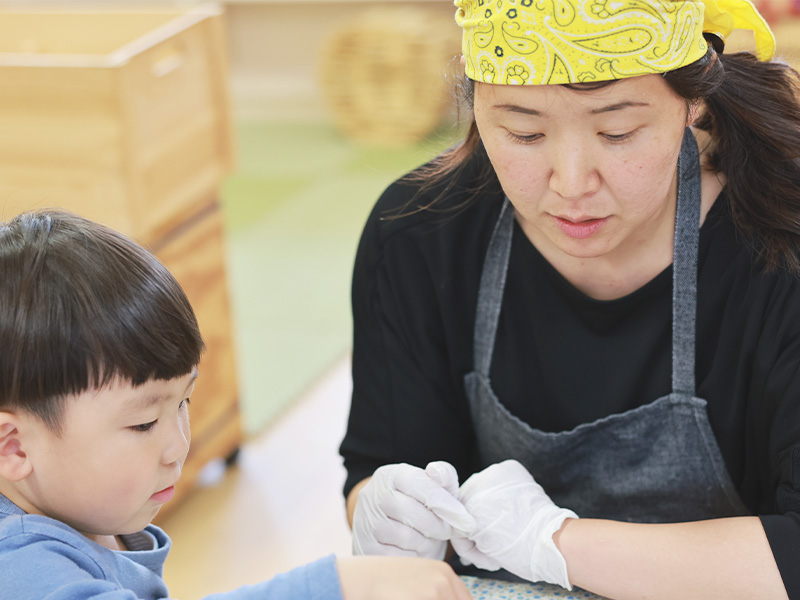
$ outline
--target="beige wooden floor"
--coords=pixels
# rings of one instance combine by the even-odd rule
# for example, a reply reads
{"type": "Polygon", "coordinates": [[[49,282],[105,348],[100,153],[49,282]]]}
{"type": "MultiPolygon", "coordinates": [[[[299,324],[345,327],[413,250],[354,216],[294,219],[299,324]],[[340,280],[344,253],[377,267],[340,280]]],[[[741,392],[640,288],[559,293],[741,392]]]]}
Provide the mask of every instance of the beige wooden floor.
{"type": "Polygon", "coordinates": [[[344,358],[263,434],[243,446],[237,465],[223,472],[209,471],[209,484],[199,490],[161,524],[173,539],[173,548],[166,563],[165,576],[172,597],[181,600],[197,600],[209,594],[257,582],[330,553],[350,555],[350,538],[341,490],[345,474],[337,449],[345,430],[351,385],[349,357],[344,358]]]}

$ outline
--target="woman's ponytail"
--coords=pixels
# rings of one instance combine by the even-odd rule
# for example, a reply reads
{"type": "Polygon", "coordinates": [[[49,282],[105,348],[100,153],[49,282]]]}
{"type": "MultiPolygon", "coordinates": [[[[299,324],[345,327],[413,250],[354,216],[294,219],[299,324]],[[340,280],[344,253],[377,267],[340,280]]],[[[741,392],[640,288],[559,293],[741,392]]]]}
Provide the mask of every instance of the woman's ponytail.
{"type": "Polygon", "coordinates": [[[711,166],[727,177],[726,193],[729,199],[732,218],[737,229],[752,246],[769,271],[781,267],[800,275],[800,75],[787,65],[777,62],[760,62],[750,53],[718,54],[710,48],[703,60],[665,75],[665,79],[676,92],[689,100],[703,100],[705,109],[695,126],[712,134],[713,146],[707,150],[711,166]]]}

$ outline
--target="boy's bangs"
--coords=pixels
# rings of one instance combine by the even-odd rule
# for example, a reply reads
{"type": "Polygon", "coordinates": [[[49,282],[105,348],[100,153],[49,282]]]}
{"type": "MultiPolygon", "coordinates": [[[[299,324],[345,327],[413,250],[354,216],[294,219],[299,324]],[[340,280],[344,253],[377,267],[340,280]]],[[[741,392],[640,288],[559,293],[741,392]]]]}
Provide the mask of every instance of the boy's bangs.
{"type": "Polygon", "coordinates": [[[204,345],[192,308],[176,280],[156,258],[133,241],[115,231],[73,215],[49,212],[24,214],[5,226],[0,226],[0,261],[4,282],[0,297],[0,363],[3,380],[0,384],[0,407],[9,404],[26,408],[50,422],[59,415],[46,416],[49,404],[61,397],[105,385],[117,375],[137,386],[150,379],[169,379],[187,374],[198,364],[204,345]]]}

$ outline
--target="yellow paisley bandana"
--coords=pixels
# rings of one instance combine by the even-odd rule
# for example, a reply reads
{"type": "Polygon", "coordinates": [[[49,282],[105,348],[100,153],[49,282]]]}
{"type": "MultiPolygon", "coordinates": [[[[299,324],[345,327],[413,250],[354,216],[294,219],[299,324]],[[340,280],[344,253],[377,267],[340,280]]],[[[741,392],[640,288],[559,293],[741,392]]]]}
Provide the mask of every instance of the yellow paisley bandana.
{"type": "Polygon", "coordinates": [[[516,85],[564,84],[618,79],[673,70],[695,62],[705,55],[708,47],[703,35],[704,31],[725,39],[735,29],[747,29],[755,32],[758,57],[768,61],[775,53],[775,39],[767,24],[749,0],[455,0],[457,22],[463,29],[462,50],[466,61],[465,70],[469,78],[486,83],[516,85]]]}

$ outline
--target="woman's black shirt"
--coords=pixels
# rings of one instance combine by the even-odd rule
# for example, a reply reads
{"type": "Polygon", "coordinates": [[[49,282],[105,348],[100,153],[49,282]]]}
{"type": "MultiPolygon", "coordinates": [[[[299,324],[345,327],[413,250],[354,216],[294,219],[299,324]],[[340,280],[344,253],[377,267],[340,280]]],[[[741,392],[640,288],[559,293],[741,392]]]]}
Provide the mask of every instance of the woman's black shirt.
{"type": "MultiPolygon", "coordinates": [[[[494,183],[466,208],[459,206],[476,183],[481,154],[456,178],[454,186],[435,210],[412,211],[413,207],[425,203],[442,190],[418,193],[419,185],[397,182],[384,191],[365,226],[355,262],[352,292],[354,327],[352,409],[341,450],[348,473],[345,494],[382,464],[405,462],[422,467],[437,459],[455,464],[462,481],[478,469],[475,440],[462,377],[472,370],[473,331],[480,275],[486,250],[505,195],[494,183]]],[[[709,419],[734,485],[753,514],[760,515],[790,597],[800,598],[800,312],[800,279],[782,273],[764,274],[734,230],[723,191],[701,228],[698,283],[696,370],[697,396],[707,400],[709,419]]],[[[610,302],[591,299],[573,287],[539,253],[516,225],[491,373],[493,389],[509,411],[538,430],[561,431],[650,402],[670,392],[672,267],[628,296],[610,302]]]]}

